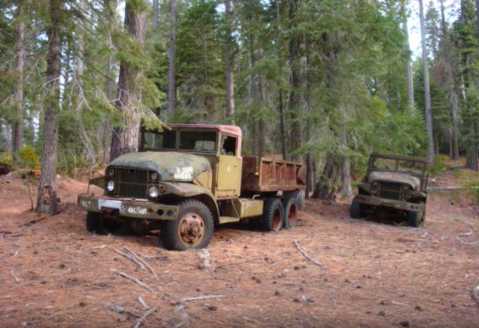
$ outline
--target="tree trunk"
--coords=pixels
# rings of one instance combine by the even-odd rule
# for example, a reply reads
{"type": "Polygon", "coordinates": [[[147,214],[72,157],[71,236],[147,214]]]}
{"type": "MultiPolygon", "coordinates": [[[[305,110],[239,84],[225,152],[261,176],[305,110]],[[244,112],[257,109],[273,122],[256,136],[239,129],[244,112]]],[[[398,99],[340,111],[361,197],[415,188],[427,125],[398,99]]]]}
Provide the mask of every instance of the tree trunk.
{"type": "MultiPolygon", "coordinates": [[[[301,86],[300,67],[300,32],[293,32],[290,39],[289,46],[289,59],[291,72],[290,75],[290,88],[291,88],[289,100],[289,107],[291,118],[291,150],[293,151],[298,150],[301,146],[301,133],[299,120],[300,102],[298,91],[301,86]]],[[[291,23],[290,29],[297,27],[297,13],[299,8],[300,0],[290,0],[289,5],[289,16],[291,23]]],[[[292,160],[298,161],[301,157],[297,154],[292,156],[292,160]]]]}
{"type": "Polygon", "coordinates": [[[338,155],[331,153],[327,153],[325,166],[322,174],[315,188],[312,198],[318,199],[331,200],[335,200],[335,195],[337,183],[340,176],[341,162],[338,155]]]}
{"type": "Polygon", "coordinates": [[[232,40],[232,23],[233,17],[232,4],[232,0],[225,0],[226,16],[226,45],[225,54],[226,76],[225,75],[226,83],[226,113],[225,113],[227,117],[233,116],[234,112],[234,78],[233,74],[234,66],[233,43],[232,40]]]}
{"type": "Polygon", "coordinates": [[[457,113],[459,109],[459,100],[456,91],[456,83],[452,69],[452,66],[449,51],[449,40],[447,34],[447,26],[445,17],[444,0],[440,0],[441,10],[442,46],[445,65],[442,84],[448,100],[450,109],[449,111],[451,123],[451,136],[450,140],[451,146],[451,158],[455,160],[459,158],[458,123],[457,113]]]}
{"type": "Polygon", "coordinates": [[[278,99],[279,97],[278,103],[280,118],[280,125],[281,145],[283,161],[287,159],[287,143],[286,145],[287,140],[285,128],[285,118],[284,111],[283,96],[283,92],[280,88],[278,91],[278,99]]]}
{"type": "Polygon", "coordinates": [[[152,26],[155,32],[159,25],[159,0],[153,0],[152,4],[153,10],[152,26]]]}
{"type": "Polygon", "coordinates": [[[12,151],[14,158],[17,158],[18,152],[20,148],[22,143],[23,125],[23,76],[24,54],[24,24],[22,20],[22,1],[19,1],[17,11],[17,19],[19,19],[17,27],[17,36],[16,43],[17,54],[16,63],[17,79],[16,102],[16,110],[15,121],[13,125],[12,136],[12,151]]]}
{"type": "Polygon", "coordinates": [[[79,0],[79,7],[81,8],[81,12],[80,23],[77,27],[77,43],[76,66],[76,82],[79,90],[78,95],[78,99],[79,103],[76,105],[77,113],[76,111],[77,119],[78,123],[86,149],[87,154],[92,164],[96,161],[93,145],[91,139],[86,130],[83,123],[81,112],[84,95],[82,80],[84,67],[84,62],[83,58],[84,54],[84,15],[86,15],[86,0],[79,0]]]}
{"type": "Polygon", "coordinates": [[[176,71],[175,67],[176,57],[176,0],[170,0],[170,32],[169,47],[168,56],[169,60],[168,81],[168,103],[167,114],[168,116],[172,115],[176,108],[176,71]]]}
{"type": "Polygon", "coordinates": [[[41,162],[41,173],[39,183],[36,212],[52,215],[57,213],[56,182],[55,184],[57,160],[58,124],[59,95],[60,91],[59,85],[61,56],[61,45],[60,30],[61,12],[63,5],[62,0],[49,0],[50,25],[47,30],[48,42],[48,47],[46,81],[48,89],[48,99],[44,114],[43,135],[43,140],[41,162]]]}
{"type": "Polygon", "coordinates": [[[424,23],[424,15],[423,4],[422,0],[417,0],[419,1],[421,34],[422,49],[423,73],[424,80],[425,100],[425,116],[428,138],[428,160],[432,161],[434,153],[434,147],[433,128],[431,110],[430,88],[429,83],[428,57],[426,42],[426,33],[424,23]]]}
{"type": "MultiPolygon", "coordinates": [[[[121,113],[124,127],[117,127],[113,130],[112,141],[110,156],[110,161],[124,154],[137,151],[138,145],[138,136],[140,120],[140,115],[138,111],[135,107],[135,103],[141,103],[141,90],[137,83],[142,74],[142,71],[128,66],[126,62],[121,62],[120,67],[120,74],[119,76],[117,101],[116,106],[121,113]]],[[[138,11],[138,7],[127,2],[125,8],[125,24],[128,28],[128,32],[135,37],[136,40],[143,48],[145,43],[145,34],[146,12],[142,12],[138,11]]]]}
{"type": "Polygon", "coordinates": [[[406,6],[406,0],[402,1],[403,22],[403,32],[405,36],[406,65],[405,69],[406,73],[406,81],[407,91],[408,107],[409,113],[412,114],[414,107],[414,99],[413,82],[412,71],[411,54],[409,42],[409,37],[407,19],[408,19],[407,15],[406,6]]]}

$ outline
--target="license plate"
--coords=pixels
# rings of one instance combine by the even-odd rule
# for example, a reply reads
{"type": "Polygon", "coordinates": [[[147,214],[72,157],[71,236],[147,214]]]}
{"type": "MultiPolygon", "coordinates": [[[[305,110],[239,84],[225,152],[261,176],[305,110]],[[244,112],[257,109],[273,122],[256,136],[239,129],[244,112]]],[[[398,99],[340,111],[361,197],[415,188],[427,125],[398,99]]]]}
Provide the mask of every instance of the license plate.
{"type": "Polygon", "coordinates": [[[111,200],[99,199],[98,202],[98,206],[100,209],[104,207],[107,208],[112,208],[116,209],[121,210],[121,206],[122,202],[120,201],[115,200],[111,200]]]}

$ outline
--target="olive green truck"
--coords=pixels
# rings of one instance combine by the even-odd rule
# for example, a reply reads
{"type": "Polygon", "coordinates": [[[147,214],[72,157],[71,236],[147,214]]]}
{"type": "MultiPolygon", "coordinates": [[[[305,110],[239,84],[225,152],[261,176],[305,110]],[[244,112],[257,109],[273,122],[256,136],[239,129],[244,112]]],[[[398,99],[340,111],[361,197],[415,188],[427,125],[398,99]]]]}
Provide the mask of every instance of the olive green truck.
{"type": "Polygon", "coordinates": [[[257,220],[262,229],[269,231],[278,231],[284,227],[289,228],[296,224],[297,214],[305,189],[305,167],[300,163],[257,157],[242,157],[242,132],[238,126],[201,124],[171,124],[162,131],[140,128],[140,143],[138,152],[126,154],[114,159],[105,170],[104,176],[90,180],[90,184],[105,189],[102,196],[86,193],[78,195],[78,205],[86,211],[86,230],[99,233],[114,230],[125,225],[137,231],[145,233],[160,229],[161,244],[166,248],[173,250],[186,250],[206,247],[211,239],[214,227],[224,223],[257,220]]]}

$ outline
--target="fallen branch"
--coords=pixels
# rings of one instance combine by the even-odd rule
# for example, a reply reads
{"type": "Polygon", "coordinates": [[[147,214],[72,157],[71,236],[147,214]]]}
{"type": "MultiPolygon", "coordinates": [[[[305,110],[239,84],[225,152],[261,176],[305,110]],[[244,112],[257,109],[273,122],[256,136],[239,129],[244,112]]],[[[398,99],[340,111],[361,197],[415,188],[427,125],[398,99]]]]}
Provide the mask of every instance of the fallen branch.
{"type": "Polygon", "coordinates": [[[124,246],[124,249],[130,253],[139,261],[145,265],[150,271],[153,275],[157,281],[159,280],[157,275],[156,273],[150,265],[136,254],[136,253],[129,249],[128,247],[124,246]]]}
{"type": "Polygon", "coordinates": [[[177,301],[177,303],[182,303],[184,302],[197,300],[204,299],[221,298],[226,297],[223,295],[207,295],[205,296],[193,297],[181,299],[182,300],[177,301]]]}
{"type": "Polygon", "coordinates": [[[149,291],[155,293],[155,291],[150,287],[139,280],[135,278],[117,270],[109,268],[111,269],[109,270],[117,274],[118,274],[123,277],[129,279],[138,284],[149,291]]]}
{"type": "Polygon", "coordinates": [[[138,297],[138,300],[139,302],[144,308],[149,309],[149,307],[142,298],[143,297],[138,297]]]}
{"type": "Polygon", "coordinates": [[[12,268],[11,273],[11,274],[13,278],[15,281],[16,282],[20,282],[20,279],[17,278],[12,268]]]}
{"type": "Polygon", "coordinates": [[[158,308],[159,307],[155,307],[151,308],[142,315],[133,326],[133,328],[139,328],[142,322],[150,315],[155,312],[158,308]]]}
{"type": "Polygon", "coordinates": [[[30,226],[34,224],[42,221],[48,218],[48,216],[46,216],[44,217],[36,220],[32,220],[27,222],[23,224],[18,225],[18,227],[30,226]]]}
{"type": "Polygon", "coordinates": [[[136,317],[140,317],[138,314],[131,311],[125,309],[118,305],[115,305],[107,302],[103,302],[103,305],[108,308],[108,309],[120,314],[124,314],[125,313],[136,317]]]}
{"type": "Polygon", "coordinates": [[[145,270],[145,268],[141,262],[134,258],[134,257],[124,253],[116,249],[114,249],[114,251],[123,256],[129,259],[134,262],[143,270],[145,270]]]}
{"type": "Polygon", "coordinates": [[[478,295],[479,285],[474,288],[473,287],[471,294],[472,292],[472,297],[478,306],[479,306],[479,297],[478,295]]]}
{"type": "Polygon", "coordinates": [[[462,243],[468,245],[473,245],[479,243],[479,240],[474,242],[469,242],[465,241],[458,237],[456,237],[456,241],[457,240],[462,243]]]}
{"type": "Polygon", "coordinates": [[[469,231],[466,233],[462,233],[458,235],[460,236],[468,236],[472,235],[473,231],[472,227],[470,225],[469,227],[469,231]]]}
{"type": "Polygon", "coordinates": [[[31,208],[30,211],[32,212],[34,211],[34,207],[32,195],[30,189],[29,177],[27,175],[26,177],[26,184],[28,192],[31,208]]]}
{"type": "Polygon", "coordinates": [[[321,267],[324,267],[321,263],[315,260],[308,255],[299,245],[297,241],[298,240],[294,240],[294,244],[299,251],[303,254],[303,256],[315,264],[321,267]]]}

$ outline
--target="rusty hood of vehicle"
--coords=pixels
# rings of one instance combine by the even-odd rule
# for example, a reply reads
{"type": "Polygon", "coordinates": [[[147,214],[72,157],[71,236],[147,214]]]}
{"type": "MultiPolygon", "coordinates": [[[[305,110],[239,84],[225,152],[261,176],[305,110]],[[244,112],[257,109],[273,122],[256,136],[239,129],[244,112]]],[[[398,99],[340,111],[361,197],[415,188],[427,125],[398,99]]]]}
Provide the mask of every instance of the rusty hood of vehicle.
{"type": "Polygon", "coordinates": [[[193,181],[197,175],[205,171],[211,171],[211,164],[205,157],[191,154],[175,152],[138,152],[123,155],[117,158],[110,163],[110,166],[114,166],[134,168],[139,168],[153,170],[159,173],[161,181],[193,181]]]}
{"type": "Polygon", "coordinates": [[[399,183],[408,184],[416,191],[420,187],[421,183],[418,178],[405,173],[395,172],[372,172],[368,178],[368,183],[371,183],[376,180],[390,182],[395,182],[399,183]]]}

